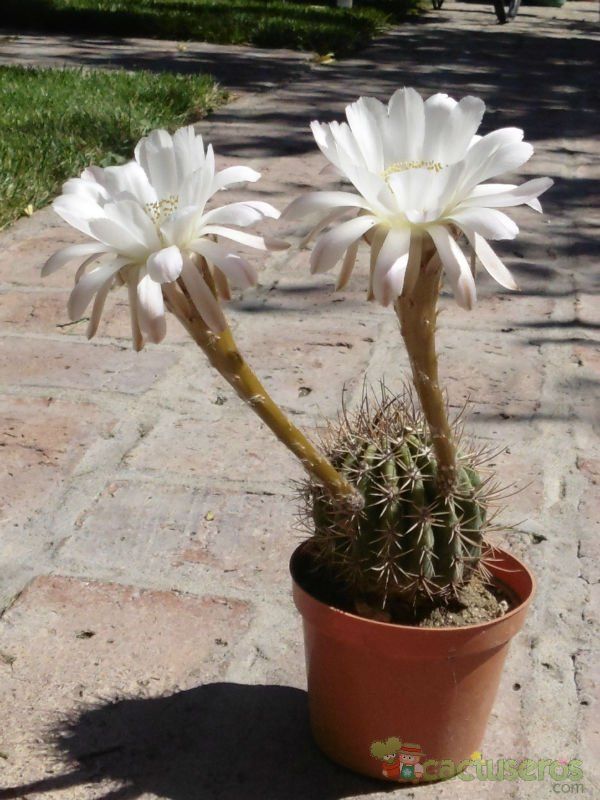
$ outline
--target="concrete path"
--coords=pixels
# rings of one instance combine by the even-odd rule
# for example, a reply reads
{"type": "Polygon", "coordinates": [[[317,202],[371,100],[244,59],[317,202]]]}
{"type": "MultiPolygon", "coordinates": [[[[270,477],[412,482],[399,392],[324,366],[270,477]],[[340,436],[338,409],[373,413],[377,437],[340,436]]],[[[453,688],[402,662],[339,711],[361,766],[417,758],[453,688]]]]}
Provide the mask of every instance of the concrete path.
{"type": "MultiPolygon", "coordinates": [[[[165,798],[172,800],[330,800],[354,797],[464,798],[463,782],[392,791],[335,768],[319,755],[308,737],[301,626],[290,599],[287,559],[301,535],[292,526],[295,505],[291,483],[300,470],[211,372],[172,321],[166,344],[137,355],[129,350],[126,300],[115,295],[94,344],[86,342],[82,325],[64,326],[71,275],[65,270],[41,285],[38,269],[50,252],[78,237],[45,210],[7,230],[0,241],[0,376],[4,425],[0,440],[4,458],[0,646],[0,670],[4,694],[0,722],[0,787],[15,786],[0,797],[165,798]]],[[[551,175],[556,181],[541,218],[525,210],[515,215],[523,234],[500,248],[523,290],[507,294],[479,275],[480,304],[468,315],[446,299],[440,319],[441,367],[454,407],[468,395],[475,401],[469,425],[475,436],[510,449],[495,461],[500,479],[523,487],[503,516],[517,528],[502,539],[535,569],[540,588],[525,631],[514,642],[482,750],[486,758],[583,759],[583,797],[598,795],[598,666],[597,638],[598,488],[600,461],[597,409],[600,378],[598,293],[600,156],[597,143],[597,7],[575,2],[560,10],[525,8],[514,24],[498,27],[488,7],[450,4],[421,24],[392,31],[354,59],[323,67],[304,66],[289,80],[258,96],[246,94],[199,126],[227,163],[249,162],[264,174],[258,192],[281,206],[306,187],[328,185],[306,127],[311,119],[339,116],[345,103],[363,92],[385,98],[398,86],[482,95],[490,109],[485,128],[520,125],[537,148],[526,175],[551,175]]],[[[392,313],[364,302],[366,258],[344,294],[332,295],[332,277],[310,278],[305,251],[274,255],[263,266],[260,287],[233,302],[229,311],[239,342],[270,390],[301,426],[312,429],[337,412],[343,385],[356,398],[365,375],[397,386],[408,368],[392,313]]],[[[472,798],[551,798],[557,791],[550,780],[536,782],[473,782],[467,790],[472,798]]]]}
{"type": "Polygon", "coordinates": [[[233,92],[255,93],[292,80],[311,59],[312,54],[283,49],[268,50],[241,46],[149,39],[98,37],[70,35],[46,35],[34,32],[24,33],[0,28],[0,64],[31,66],[74,67],[142,69],[154,71],[173,71],[181,73],[209,73],[233,92]]]}

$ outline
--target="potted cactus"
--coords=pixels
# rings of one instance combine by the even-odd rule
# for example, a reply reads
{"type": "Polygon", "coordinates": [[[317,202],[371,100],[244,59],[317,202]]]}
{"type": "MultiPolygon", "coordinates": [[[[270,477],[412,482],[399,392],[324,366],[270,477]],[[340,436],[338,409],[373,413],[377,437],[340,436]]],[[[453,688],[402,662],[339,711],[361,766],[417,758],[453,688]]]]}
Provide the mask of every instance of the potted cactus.
{"type": "Polygon", "coordinates": [[[296,603],[304,618],[311,717],[314,734],[322,749],[335,760],[366,774],[390,776],[390,752],[385,752],[383,773],[377,758],[392,741],[409,739],[424,757],[423,770],[403,761],[397,780],[439,779],[461,771],[481,742],[510,638],[520,629],[533,592],[533,576],[513,556],[492,548],[487,538],[494,482],[480,470],[486,455],[464,442],[451,421],[439,381],[435,338],[438,296],[445,275],[461,308],[472,309],[476,300],[474,265],[476,260],[505,288],[516,289],[514,279],[486,240],[515,237],[518,227],[500,208],[525,204],[541,212],[538,196],[553,183],[545,177],[516,186],[485,182],[522,165],[534,152],[519,129],[508,128],[477,136],[485,107],[479,98],[467,97],[458,102],[441,93],[424,100],[412,89],[400,89],[386,105],[373,98],[361,98],[346,108],[347,123],[312,124],[313,135],[323,154],[354,191],[312,192],[295,200],[284,212],[289,220],[317,214],[310,236],[320,234],[310,258],[313,272],[327,271],[342,261],[338,289],[348,283],[361,238],[371,247],[368,298],[394,307],[410,361],[417,404],[410,396],[397,400],[383,392],[381,401],[364,405],[331,430],[324,450],[345,479],[357,487],[365,504],[359,511],[335,499],[310,478],[305,493],[315,535],[295,553],[291,565],[296,603]],[[482,584],[496,596],[483,602],[486,612],[474,614],[482,584]],[[462,239],[472,253],[470,264],[459,243],[462,239]]]}
{"type": "Polygon", "coordinates": [[[387,106],[365,97],[347,108],[348,124],[312,125],[318,146],[356,192],[314,192],[293,201],[284,214],[291,220],[318,213],[311,235],[320,234],[312,254],[312,270],[324,272],[343,259],[338,288],[349,280],[361,239],[371,248],[369,298],[394,307],[411,361],[414,389],[395,395],[383,387],[376,397],[367,386],[361,408],[344,410],[318,447],[290,422],[242,357],[222,310],[232,285],[244,288],[257,281],[253,266],[237,252],[238,246],[267,250],[286,248],[285,242],[240,230],[280,214],[270,204],[252,199],[216,207],[214,197],[229,186],[259,179],[259,174],[243,165],[217,171],[213,152],[190,127],[173,134],[157,130],[138,144],[133,162],[118,167],[89,168],[66,184],[54,207],[60,217],[86,235],[88,241],[61,249],[42,269],[45,275],[72,261],[80,261],[68,307],[71,319],[79,319],[92,304],[87,336],[95,336],[109,290],[127,287],[134,349],[164,339],[167,311],[172,313],[236,392],[302,463],[308,476],[301,495],[312,535],[291,557],[295,601],[304,618],[311,718],[316,741],[331,758],[362,773],[394,780],[428,780],[454,774],[480,743],[510,639],[521,628],[534,583],[527,569],[509,554],[491,548],[487,539],[494,482],[480,470],[486,454],[463,443],[457,421],[451,422],[438,378],[435,344],[436,303],[444,273],[460,305],[470,309],[475,301],[474,274],[457,241],[463,234],[477,259],[502,285],[515,289],[514,281],[485,239],[514,237],[517,226],[497,208],[525,203],[541,211],[537,197],[551,184],[546,178],[516,186],[483,182],[524,162],[533,152],[517,129],[504,129],[479,138],[476,134],[485,106],[472,96],[457,102],[441,94],[424,101],[414,90],[398,90],[387,106]]]}

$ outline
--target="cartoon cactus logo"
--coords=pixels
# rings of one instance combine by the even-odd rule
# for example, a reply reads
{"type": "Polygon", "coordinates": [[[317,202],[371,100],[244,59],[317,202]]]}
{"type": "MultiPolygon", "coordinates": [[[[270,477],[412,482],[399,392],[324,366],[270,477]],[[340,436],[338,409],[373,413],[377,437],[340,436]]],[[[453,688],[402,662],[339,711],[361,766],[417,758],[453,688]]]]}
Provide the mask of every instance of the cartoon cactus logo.
{"type": "Polygon", "coordinates": [[[383,762],[382,769],[382,774],[386,777],[392,779],[398,779],[400,772],[400,765],[399,752],[402,746],[401,740],[397,737],[391,737],[385,740],[372,742],[370,750],[372,756],[383,762]]]}
{"type": "Polygon", "coordinates": [[[418,781],[423,776],[424,768],[419,762],[423,755],[420,745],[401,741],[399,737],[389,737],[388,739],[373,742],[370,749],[371,755],[383,762],[382,767],[382,775],[389,779],[403,781],[418,781]]]}

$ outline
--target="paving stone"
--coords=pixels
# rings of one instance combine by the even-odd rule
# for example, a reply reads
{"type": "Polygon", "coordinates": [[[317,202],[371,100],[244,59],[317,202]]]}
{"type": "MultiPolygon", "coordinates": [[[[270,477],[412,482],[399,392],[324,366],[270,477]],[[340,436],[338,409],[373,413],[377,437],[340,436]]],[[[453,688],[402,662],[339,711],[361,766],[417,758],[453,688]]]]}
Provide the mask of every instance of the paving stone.
{"type": "MultiPolygon", "coordinates": [[[[218,596],[191,597],[173,592],[147,591],[128,586],[51,576],[35,579],[2,618],[0,625],[0,646],[5,696],[2,715],[3,785],[46,778],[44,766],[51,740],[92,709],[118,701],[139,702],[192,689],[202,682],[217,681],[223,673],[237,641],[244,636],[253,614],[249,603],[218,596]]],[[[60,772],[55,759],[52,772],[60,772]]],[[[75,754],[85,762],[84,753],[75,754]]]]}
{"type": "Polygon", "coordinates": [[[600,326],[600,311],[597,296],[586,293],[580,293],[577,305],[577,315],[582,327],[594,330],[600,326]]]}
{"type": "Polygon", "coordinates": [[[38,32],[7,36],[0,49],[0,63],[11,64],[54,66],[71,66],[78,64],[96,68],[157,69],[161,71],[172,70],[185,73],[207,72],[236,93],[265,91],[285,80],[290,80],[299,73],[310,57],[310,54],[279,48],[264,50],[236,45],[222,45],[203,42],[163,40],[151,40],[131,37],[123,39],[61,35],[48,36],[38,32]]]}
{"type": "Polygon", "coordinates": [[[103,345],[84,341],[40,339],[12,336],[3,338],[0,344],[0,383],[9,386],[15,384],[22,389],[37,388],[47,391],[56,389],[87,390],[102,390],[134,395],[147,391],[177,361],[177,353],[166,348],[148,348],[140,353],[135,353],[130,346],[103,345]]]}
{"type": "MultiPolygon", "coordinates": [[[[38,287],[42,285],[40,270],[47,259],[59,249],[68,245],[85,241],[81,233],[64,225],[56,215],[46,210],[45,215],[49,223],[33,235],[22,234],[28,228],[22,224],[18,230],[16,240],[3,248],[0,254],[0,284],[38,287]]],[[[64,267],[43,280],[43,285],[49,288],[72,288],[74,272],[64,267]]]]}
{"type": "Polygon", "coordinates": [[[128,467],[150,474],[167,473],[183,481],[192,481],[201,485],[210,482],[239,484],[246,481],[250,487],[259,485],[286,489],[301,473],[301,469],[283,445],[272,442],[272,436],[264,425],[258,425],[251,411],[232,400],[226,411],[217,406],[218,419],[211,420],[195,417],[164,418],[128,455],[125,462],[128,467]],[[222,447],[223,437],[230,437],[228,447],[222,447]]]}
{"type": "MultiPolygon", "coordinates": [[[[10,677],[9,735],[7,779],[18,783],[46,776],[56,781],[44,789],[70,800],[104,797],[125,779],[121,800],[144,797],[286,800],[401,797],[443,800],[464,796],[465,786],[457,781],[395,792],[337,770],[317,754],[307,735],[300,623],[290,600],[286,561],[297,537],[290,524],[295,506],[289,481],[302,471],[210,370],[191,343],[171,325],[167,345],[136,357],[129,349],[126,302],[114,296],[96,344],[84,343],[81,325],[57,329],[74,274],[68,267],[41,284],[38,268],[56,248],[79,239],[47,209],[3,232],[0,249],[0,323],[6,354],[2,369],[10,406],[16,394],[34,404],[50,395],[71,406],[72,424],[89,405],[86,431],[72,428],[86,455],[79,463],[74,448],[61,450],[52,466],[24,463],[32,477],[32,513],[24,529],[7,530],[13,561],[2,567],[3,603],[37,573],[39,581],[5,615],[3,634],[17,648],[18,661],[0,664],[10,677]],[[71,772],[25,740],[41,718],[73,708],[79,687],[87,698],[106,691],[109,703],[75,717],[63,751],[71,756],[71,772]],[[106,620],[118,627],[124,647],[111,657],[106,635],[77,640],[76,633],[106,620]],[[69,588],[59,609],[44,586],[54,580],[69,588]],[[187,592],[176,608],[163,606],[172,589],[187,592]],[[211,598],[226,595],[241,611],[215,607],[211,598]],[[10,676],[20,662],[27,667],[23,684],[10,676]],[[122,601],[122,593],[139,591],[140,603],[122,601]],[[110,702],[121,692],[133,695],[121,705],[110,702]],[[101,437],[117,417],[110,441],[101,437]],[[39,694],[41,707],[26,715],[39,694]],[[65,481],[49,486],[49,474],[65,481]]],[[[538,591],[524,632],[514,641],[482,750],[486,757],[580,757],[584,760],[585,790],[591,797],[597,784],[597,679],[598,535],[597,320],[598,208],[596,11],[591,3],[570,2],[560,9],[524,7],[510,26],[498,26],[491,8],[456,3],[428,16],[425,24],[396,27],[353,58],[318,67],[262,52],[194,45],[186,56],[174,43],[92,41],[66,37],[41,43],[60,58],[104,64],[110,51],[118,64],[150,63],[188,70],[211,59],[235,81],[263,90],[273,74],[282,79],[266,93],[242,95],[197,127],[215,146],[220,165],[248,162],[264,176],[250,191],[282,208],[301,191],[337,186],[313,143],[308,122],[341,116],[345,103],[364,93],[385,99],[400,85],[416,85],[423,93],[479,94],[488,106],[483,132],[508,124],[522,127],[537,149],[523,176],[552,175],[556,184],[544,199],[544,217],[523,208],[514,212],[521,236],[495,245],[517,278],[522,292],[507,293],[482,274],[477,275],[479,302],[471,314],[459,310],[445,290],[439,325],[440,370],[455,410],[469,393],[475,404],[467,425],[479,443],[510,447],[494,459],[500,480],[526,486],[510,502],[500,542],[526,561],[537,575],[538,591]]],[[[312,432],[321,412],[334,413],[345,382],[351,404],[360,396],[362,376],[400,386],[408,365],[393,312],[364,302],[368,263],[364,247],[347,290],[333,295],[334,275],[310,276],[310,253],[294,247],[307,228],[283,221],[265,226],[294,243],[289,252],[250,257],[260,271],[260,286],[231,302],[228,310],[238,342],[265,383],[301,426],[312,432]]],[[[473,782],[467,792],[478,798],[534,799],[555,793],[552,782],[473,782]]],[[[49,434],[29,421],[23,430],[34,446],[49,434]]],[[[0,43],[16,57],[30,39],[0,43]]],[[[243,186],[228,195],[232,201],[249,195],[243,186]]]]}
{"type": "MultiPolygon", "coordinates": [[[[61,336],[67,338],[86,336],[87,319],[72,324],[67,315],[67,304],[70,291],[50,290],[42,287],[38,290],[8,290],[0,293],[0,329],[12,334],[17,332],[61,336]]],[[[121,289],[112,293],[107,299],[102,318],[94,342],[104,342],[108,339],[115,339],[126,348],[130,348],[131,338],[131,326],[127,293],[121,289]]],[[[189,342],[189,336],[175,318],[169,317],[166,344],[189,342]]]]}
{"type": "Polygon", "coordinates": [[[255,495],[237,491],[217,491],[200,483],[195,487],[120,479],[109,483],[90,508],[85,511],[62,542],[54,557],[53,568],[64,574],[87,574],[95,578],[126,580],[162,587],[178,586],[188,591],[195,592],[214,576],[221,585],[230,585],[236,593],[252,590],[258,580],[267,580],[269,586],[280,585],[287,589],[289,582],[287,562],[300,537],[295,518],[297,507],[294,497],[276,495],[267,491],[255,495]]]}
{"type": "Polygon", "coordinates": [[[31,398],[3,396],[0,400],[3,429],[0,433],[0,448],[4,470],[0,476],[0,517],[8,524],[17,524],[44,508],[52,495],[58,493],[95,438],[109,436],[117,423],[112,415],[90,403],[76,403],[50,396],[31,398]]]}

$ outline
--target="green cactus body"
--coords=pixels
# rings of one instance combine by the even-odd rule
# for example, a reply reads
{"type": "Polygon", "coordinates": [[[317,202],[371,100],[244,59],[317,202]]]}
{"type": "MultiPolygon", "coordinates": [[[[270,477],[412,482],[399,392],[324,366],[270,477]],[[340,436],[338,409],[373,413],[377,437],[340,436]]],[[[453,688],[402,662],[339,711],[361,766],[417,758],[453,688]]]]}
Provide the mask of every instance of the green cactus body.
{"type": "Polygon", "coordinates": [[[471,456],[459,451],[457,484],[453,492],[441,492],[437,479],[437,467],[426,423],[414,410],[410,413],[390,402],[378,404],[375,414],[366,415],[364,410],[353,420],[344,419],[344,424],[329,443],[329,454],[344,477],[356,486],[364,499],[364,508],[360,511],[339,506],[316,484],[310,484],[308,495],[312,508],[316,553],[355,596],[383,608],[394,597],[422,603],[454,597],[457,590],[469,580],[480,564],[487,513],[484,486],[471,456]]]}

